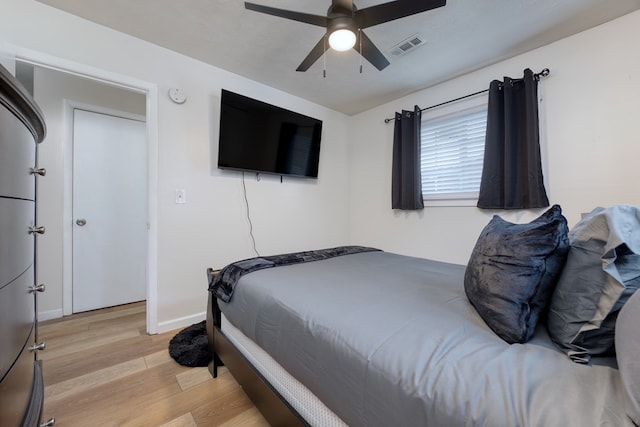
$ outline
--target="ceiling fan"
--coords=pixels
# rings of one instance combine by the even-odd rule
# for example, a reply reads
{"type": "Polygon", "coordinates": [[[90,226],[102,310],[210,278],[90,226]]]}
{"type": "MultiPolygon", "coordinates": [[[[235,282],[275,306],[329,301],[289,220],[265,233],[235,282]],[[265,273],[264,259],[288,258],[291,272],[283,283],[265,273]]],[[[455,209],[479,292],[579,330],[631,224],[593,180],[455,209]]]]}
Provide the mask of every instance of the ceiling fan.
{"type": "Polygon", "coordinates": [[[296,71],[307,71],[324,53],[329,47],[339,51],[345,51],[353,48],[379,70],[383,69],[388,66],[389,62],[382,53],[366,35],[362,30],[366,28],[444,6],[446,5],[446,0],[399,0],[381,4],[362,9],[357,9],[352,0],[333,0],[326,17],[281,9],[245,2],[245,9],[319,26],[326,28],[326,33],[297,68],[296,71]],[[328,36],[328,46],[324,38],[328,36]]]}

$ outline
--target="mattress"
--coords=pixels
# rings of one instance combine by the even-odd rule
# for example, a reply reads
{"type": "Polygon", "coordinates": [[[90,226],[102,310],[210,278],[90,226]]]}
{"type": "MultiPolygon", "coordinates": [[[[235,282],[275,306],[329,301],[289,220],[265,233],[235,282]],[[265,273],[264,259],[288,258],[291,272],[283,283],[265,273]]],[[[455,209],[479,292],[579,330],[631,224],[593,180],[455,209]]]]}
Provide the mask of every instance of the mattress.
{"type": "Polygon", "coordinates": [[[525,344],[508,344],[495,335],[480,318],[466,298],[463,286],[464,266],[381,252],[370,252],[258,271],[242,276],[230,303],[219,302],[220,308],[230,322],[318,398],[349,426],[420,426],[483,425],[538,426],[631,425],[623,409],[624,394],[614,358],[597,358],[588,366],[573,363],[549,340],[544,327],[539,327],[533,339],[525,344]]]}
{"type": "Polygon", "coordinates": [[[263,350],[229,322],[222,313],[221,318],[221,329],[227,338],[247,359],[293,408],[313,427],[348,427],[345,423],[329,409],[306,387],[292,376],[263,350]]]}

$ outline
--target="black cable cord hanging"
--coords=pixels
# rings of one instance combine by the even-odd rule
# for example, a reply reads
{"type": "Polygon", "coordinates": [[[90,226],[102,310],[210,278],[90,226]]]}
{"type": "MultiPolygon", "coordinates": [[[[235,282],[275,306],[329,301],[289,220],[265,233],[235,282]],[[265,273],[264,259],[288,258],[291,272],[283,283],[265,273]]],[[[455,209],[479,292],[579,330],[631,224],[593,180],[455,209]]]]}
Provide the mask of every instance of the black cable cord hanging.
{"type": "MultiPolygon", "coordinates": [[[[469,94],[450,100],[434,105],[422,109],[419,111],[425,111],[445,105],[455,102],[478,95],[489,91],[489,89],[486,89],[469,94]]],[[[550,74],[550,70],[548,68],[544,68],[540,73],[533,74],[537,81],[541,77],[545,77],[550,74]]],[[[395,118],[385,118],[383,122],[388,123],[395,120],[395,118]]],[[[520,81],[523,79],[511,79],[514,81],[520,81]]]]}
{"type": "Polygon", "coordinates": [[[254,253],[259,257],[260,255],[257,250],[256,245],[255,239],[253,233],[253,226],[250,215],[250,211],[246,188],[245,179],[245,174],[246,173],[242,172],[242,180],[243,192],[246,209],[246,214],[249,225],[249,233],[252,243],[254,253]]]}

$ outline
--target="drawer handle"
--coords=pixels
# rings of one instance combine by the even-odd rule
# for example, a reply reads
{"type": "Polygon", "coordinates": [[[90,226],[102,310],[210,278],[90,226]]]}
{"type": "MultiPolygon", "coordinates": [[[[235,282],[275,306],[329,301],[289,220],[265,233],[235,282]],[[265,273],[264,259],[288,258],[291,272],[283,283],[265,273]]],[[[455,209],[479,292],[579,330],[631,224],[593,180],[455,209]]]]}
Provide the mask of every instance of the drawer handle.
{"type": "Polygon", "coordinates": [[[55,425],[55,418],[51,418],[44,423],[40,424],[40,427],[50,427],[55,425]]]}
{"type": "Polygon", "coordinates": [[[46,342],[42,342],[38,344],[33,345],[35,346],[30,346],[29,349],[31,352],[36,351],[45,350],[46,348],[46,342]]]}
{"type": "Polygon", "coordinates": [[[46,230],[44,226],[40,226],[34,227],[36,226],[31,226],[29,229],[29,234],[36,234],[34,233],[40,234],[44,234],[46,230]]]}
{"type": "Polygon", "coordinates": [[[30,287],[29,292],[30,290],[30,293],[40,292],[44,292],[46,288],[45,285],[46,284],[38,284],[40,285],[35,285],[30,287]]]}
{"type": "Polygon", "coordinates": [[[46,169],[44,168],[31,168],[30,171],[31,174],[34,175],[36,174],[41,176],[45,176],[46,174],[46,169]]]}

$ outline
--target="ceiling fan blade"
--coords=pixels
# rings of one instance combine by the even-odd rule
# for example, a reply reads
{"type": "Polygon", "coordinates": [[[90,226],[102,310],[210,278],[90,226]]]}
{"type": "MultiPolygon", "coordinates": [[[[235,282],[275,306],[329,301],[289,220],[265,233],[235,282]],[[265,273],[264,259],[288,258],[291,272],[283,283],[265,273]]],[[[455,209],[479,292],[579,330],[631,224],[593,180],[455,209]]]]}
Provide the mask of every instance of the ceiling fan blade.
{"type": "MultiPolygon", "coordinates": [[[[390,63],[382,53],[366,35],[364,32],[360,31],[359,32],[361,40],[360,41],[362,48],[362,56],[366,59],[380,71],[387,67],[390,63]]],[[[354,49],[358,50],[355,46],[354,49]]]]}
{"type": "Polygon", "coordinates": [[[328,43],[325,43],[325,35],[320,40],[314,47],[311,51],[298,67],[296,70],[297,71],[305,72],[317,61],[328,48],[328,43]]]}
{"type": "Polygon", "coordinates": [[[328,19],[323,16],[309,14],[281,9],[260,5],[248,2],[245,2],[245,7],[246,9],[274,16],[310,24],[323,27],[326,27],[328,23],[328,19]]]}
{"type": "Polygon", "coordinates": [[[358,27],[362,29],[419,13],[441,7],[446,5],[446,0],[399,0],[386,3],[355,11],[354,18],[358,27]]]}
{"type": "Polygon", "coordinates": [[[353,0],[332,0],[332,5],[331,9],[332,13],[340,13],[347,14],[351,15],[353,11],[353,0]]]}

